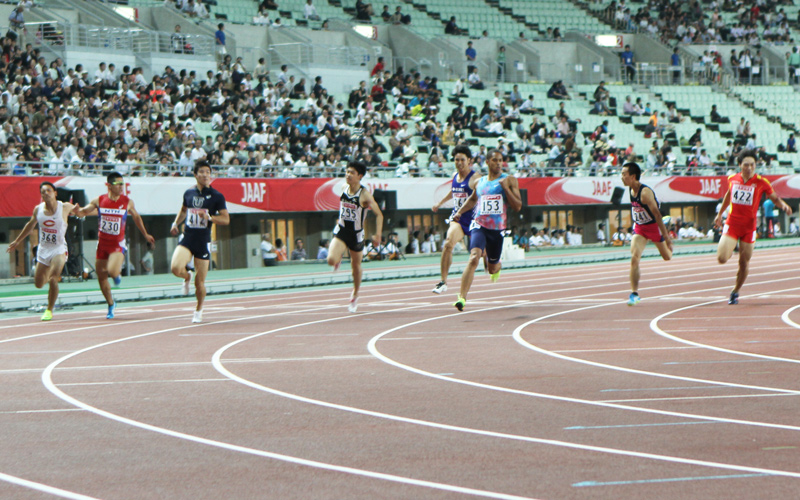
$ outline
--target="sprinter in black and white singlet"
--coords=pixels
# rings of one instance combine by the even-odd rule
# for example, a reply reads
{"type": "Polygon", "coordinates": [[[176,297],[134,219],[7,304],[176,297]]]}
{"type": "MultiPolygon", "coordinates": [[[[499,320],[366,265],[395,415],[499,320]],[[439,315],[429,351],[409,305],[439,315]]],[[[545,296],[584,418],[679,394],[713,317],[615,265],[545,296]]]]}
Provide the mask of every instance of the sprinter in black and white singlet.
{"type": "Polygon", "coordinates": [[[366,166],[360,162],[350,162],[346,170],[345,177],[346,184],[340,198],[339,218],[333,231],[334,237],[331,242],[327,261],[329,265],[333,266],[335,272],[339,268],[344,252],[349,250],[353,279],[353,291],[350,298],[348,309],[353,313],[357,312],[358,298],[362,276],[362,254],[364,247],[364,240],[365,222],[368,208],[376,214],[376,231],[373,237],[373,243],[376,247],[380,246],[383,221],[383,214],[370,192],[361,185],[360,181],[366,173],[366,166]]]}
{"type": "Polygon", "coordinates": [[[32,216],[19,235],[9,246],[7,252],[11,253],[23,242],[37,225],[39,226],[39,236],[35,274],[35,288],[42,288],[45,283],[49,283],[48,306],[41,318],[44,322],[52,319],[52,312],[59,293],[58,280],[66,262],[67,254],[66,233],[68,216],[79,207],[75,204],[58,201],[56,197],[56,188],[51,182],[43,182],[39,185],[42,202],[34,208],[32,216]]]}

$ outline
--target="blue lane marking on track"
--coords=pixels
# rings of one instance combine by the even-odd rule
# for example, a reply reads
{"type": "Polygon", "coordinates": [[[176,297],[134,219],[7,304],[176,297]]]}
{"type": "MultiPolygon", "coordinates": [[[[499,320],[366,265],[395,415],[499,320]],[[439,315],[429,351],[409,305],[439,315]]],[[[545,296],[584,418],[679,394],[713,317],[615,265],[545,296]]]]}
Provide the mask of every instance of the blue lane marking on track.
{"type": "Polygon", "coordinates": [[[585,481],[572,484],[573,487],[611,486],[616,485],[650,484],[654,483],[675,482],[687,481],[704,480],[732,479],[771,476],[771,474],[765,474],[755,473],[753,474],[743,474],[729,475],[709,476],[687,477],[669,478],[642,480],[620,481],[603,482],[593,481],[585,481]]]}
{"type": "Polygon", "coordinates": [[[579,426],[565,427],[564,430],[575,430],[598,429],[624,428],[641,427],[665,426],[684,425],[711,424],[720,422],[710,421],[698,421],[694,422],[683,422],[663,423],[641,424],[618,425],[598,426],[579,426]]]}
{"type": "Polygon", "coordinates": [[[770,360],[763,360],[755,359],[753,360],[731,360],[709,361],[685,362],[666,362],[662,364],[667,365],[679,365],[702,364],[707,364],[730,363],[747,363],[764,362],[770,360]]]}
{"type": "Polygon", "coordinates": [[[715,386],[711,387],[705,386],[695,386],[691,387],[678,387],[656,388],[640,388],[618,389],[604,389],[599,392],[623,392],[646,391],[655,391],[678,390],[685,390],[708,389],[723,389],[729,387],[719,386],[715,386]]]}

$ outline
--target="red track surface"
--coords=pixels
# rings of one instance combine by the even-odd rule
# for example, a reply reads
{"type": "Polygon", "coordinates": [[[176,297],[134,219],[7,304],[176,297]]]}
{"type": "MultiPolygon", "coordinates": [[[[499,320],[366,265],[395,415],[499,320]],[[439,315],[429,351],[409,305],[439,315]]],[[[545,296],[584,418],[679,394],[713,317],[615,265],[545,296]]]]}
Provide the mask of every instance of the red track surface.
{"type": "Polygon", "coordinates": [[[434,280],[364,286],[358,315],[346,313],[349,288],[208,301],[203,325],[190,325],[192,303],[121,308],[115,321],[105,321],[103,313],[60,313],[51,323],[16,319],[0,323],[1,411],[0,498],[207,499],[238,498],[317,499],[516,498],[795,498],[800,490],[800,341],[800,310],[800,260],[795,249],[757,250],[738,307],[725,304],[737,268],[734,262],[719,267],[711,254],[642,263],[642,304],[627,308],[627,262],[504,273],[497,285],[478,275],[463,314],[451,307],[459,280],[453,277],[445,297],[430,294],[434,280]]]}

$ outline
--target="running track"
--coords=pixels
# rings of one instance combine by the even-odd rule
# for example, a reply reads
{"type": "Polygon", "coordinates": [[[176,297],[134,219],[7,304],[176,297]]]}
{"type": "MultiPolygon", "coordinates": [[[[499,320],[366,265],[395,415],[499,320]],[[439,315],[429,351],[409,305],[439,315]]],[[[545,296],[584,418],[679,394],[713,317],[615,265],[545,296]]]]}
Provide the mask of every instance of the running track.
{"type": "Polygon", "coordinates": [[[114,323],[104,320],[104,311],[61,313],[50,323],[18,318],[0,322],[0,437],[0,498],[237,499],[662,498],[796,498],[800,487],[800,259],[795,248],[757,251],[738,307],[725,304],[737,268],[734,262],[719,267],[711,255],[679,257],[670,262],[643,260],[640,306],[626,307],[628,263],[619,262],[504,273],[497,285],[478,274],[463,314],[451,308],[459,280],[454,276],[444,297],[431,294],[432,280],[365,285],[358,315],[347,314],[349,287],[208,300],[204,325],[190,325],[192,303],[122,306],[114,323]]]}

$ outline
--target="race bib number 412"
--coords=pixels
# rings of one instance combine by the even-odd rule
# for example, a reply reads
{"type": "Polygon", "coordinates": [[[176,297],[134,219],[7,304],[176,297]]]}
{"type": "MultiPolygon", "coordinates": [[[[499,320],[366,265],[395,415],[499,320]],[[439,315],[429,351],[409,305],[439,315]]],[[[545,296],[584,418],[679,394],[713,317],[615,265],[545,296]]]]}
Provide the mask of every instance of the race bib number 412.
{"type": "Polygon", "coordinates": [[[208,220],[202,215],[208,212],[207,209],[193,208],[189,208],[187,214],[186,225],[191,228],[208,228],[208,220]]]}
{"type": "Polygon", "coordinates": [[[732,196],[731,201],[736,204],[743,205],[752,206],[754,202],[755,188],[754,186],[750,186],[738,184],[734,184],[732,191],[732,196]]]}

